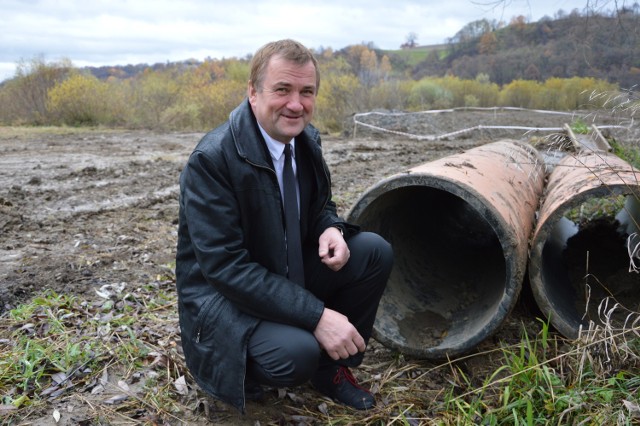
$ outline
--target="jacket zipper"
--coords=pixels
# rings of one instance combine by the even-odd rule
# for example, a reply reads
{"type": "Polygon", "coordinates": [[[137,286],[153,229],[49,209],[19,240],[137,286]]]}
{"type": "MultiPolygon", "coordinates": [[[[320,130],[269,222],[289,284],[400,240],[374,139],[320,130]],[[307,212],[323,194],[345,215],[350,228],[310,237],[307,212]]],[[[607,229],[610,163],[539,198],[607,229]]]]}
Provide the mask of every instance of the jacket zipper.
{"type": "Polygon", "coordinates": [[[194,324],[197,328],[195,330],[196,334],[194,340],[196,344],[200,343],[202,331],[203,331],[204,327],[205,318],[208,314],[211,309],[214,302],[212,298],[208,299],[203,305],[201,310],[196,319],[196,323],[194,324]]]}

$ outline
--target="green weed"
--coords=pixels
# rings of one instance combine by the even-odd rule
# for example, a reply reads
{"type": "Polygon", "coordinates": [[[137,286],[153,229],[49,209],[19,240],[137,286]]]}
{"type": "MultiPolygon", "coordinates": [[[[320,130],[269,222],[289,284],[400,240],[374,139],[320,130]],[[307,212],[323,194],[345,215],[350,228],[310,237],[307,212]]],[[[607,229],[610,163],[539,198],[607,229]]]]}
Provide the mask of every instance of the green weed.
{"type": "MultiPolygon", "coordinates": [[[[159,291],[157,285],[151,287],[148,293],[142,289],[132,293],[118,294],[103,302],[90,304],[68,296],[47,292],[9,312],[5,321],[0,324],[0,408],[0,422],[12,423],[12,419],[20,419],[24,410],[36,410],[46,405],[48,399],[64,395],[81,387],[114,386],[102,380],[107,368],[112,375],[120,378],[117,382],[136,382],[138,376],[154,377],[148,389],[143,390],[149,398],[127,398],[134,410],[148,410],[155,416],[164,416],[175,410],[175,397],[169,385],[184,372],[163,348],[157,346],[159,333],[152,328],[165,325],[163,320],[153,314],[163,309],[173,310],[172,303],[147,303],[150,293],[159,291]],[[156,368],[164,374],[155,373],[156,368]],[[4,411],[10,414],[2,417],[4,411]]],[[[172,313],[169,317],[172,324],[178,321],[172,313]]],[[[166,290],[160,292],[167,299],[166,290]]],[[[111,392],[123,392],[117,388],[111,392]]],[[[168,346],[168,341],[162,343],[168,346]]]]}
{"type": "MultiPolygon", "coordinates": [[[[593,363],[584,363],[584,359],[598,356],[598,341],[587,342],[583,345],[567,346],[567,342],[557,337],[550,338],[547,322],[543,324],[539,333],[532,339],[525,330],[520,343],[502,348],[504,363],[485,382],[481,387],[474,389],[471,385],[466,393],[456,394],[450,389],[446,405],[446,424],[521,425],[560,424],[630,424],[633,414],[623,408],[624,401],[635,401],[639,382],[636,374],[622,370],[614,374],[608,374],[603,370],[592,368],[593,363]],[[567,347],[565,351],[560,350],[560,346],[567,347]]],[[[631,370],[637,368],[635,360],[631,361],[625,366],[631,370]]],[[[629,329],[624,334],[636,335],[637,330],[629,329]]],[[[629,341],[637,346],[637,337],[629,341]]]]}
{"type": "Polygon", "coordinates": [[[577,134],[588,134],[590,130],[589,126],[581,119],[579,118],[572,122],[570,126],[572,131],[577,134]]]}

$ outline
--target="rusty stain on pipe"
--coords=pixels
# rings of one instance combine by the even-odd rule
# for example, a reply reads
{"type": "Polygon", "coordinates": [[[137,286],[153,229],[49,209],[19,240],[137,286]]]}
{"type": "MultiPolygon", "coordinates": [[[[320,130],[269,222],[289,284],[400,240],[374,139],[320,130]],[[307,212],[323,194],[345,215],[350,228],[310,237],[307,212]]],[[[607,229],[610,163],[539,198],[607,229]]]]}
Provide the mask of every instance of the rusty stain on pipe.
{"type": "Polygon", "coordinates": [[[569,338],[577,338],[581,330],[592,321],[599,322],[595,309],[604,297],[609,295],[636,304],[627,308],[637,309],[640,302],[640,281],[637,274],[629,272],[629,256],[626,245],[627,237],[637,232],[640,221],[640,172],[615,155],[604,152],[585,152],[564,157],[550,174],[541,205],[538,221],[531,242],[529,266],[529,280],[534,297],[543,314],[560,333],[569,338]],[[624,198],[624,206],[616,213],[599,213],[588,221],[576,220],[571,213],[601,199],[610,204],[618,197],[624,198]]]}
{"type": "Polygon", "coordinates": [[[534,225],[534,216],[544,184],[544,165],[538,152],[530,146],[516,141],[505,140],[492,143],[421,165],[383,180],[366,191],[350,210],[347,219],[385,237],[394,247],[394,267],[378,311],[374,328],[374,337],[382,343],[404,353],[423,358],[438,359],[466,352],[496,331],[513,307],[521,290],[526,268],[529,238],[534,225]]]}

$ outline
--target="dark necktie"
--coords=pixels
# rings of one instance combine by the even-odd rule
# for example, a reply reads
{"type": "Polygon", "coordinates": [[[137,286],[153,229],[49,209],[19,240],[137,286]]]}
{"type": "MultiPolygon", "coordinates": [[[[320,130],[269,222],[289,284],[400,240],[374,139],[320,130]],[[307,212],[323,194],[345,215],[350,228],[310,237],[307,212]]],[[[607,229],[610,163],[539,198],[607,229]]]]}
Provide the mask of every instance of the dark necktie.
{"type": "Polygon", "coordinates": [[[293,171],[292,162],[291,144],[286,144],[284,152],[285,154],[285,162],[283,172],[284,204],[287,247],[288,279],[304,287],[304,273],[301,242],[296,183],[296,179],[293,171]]]}

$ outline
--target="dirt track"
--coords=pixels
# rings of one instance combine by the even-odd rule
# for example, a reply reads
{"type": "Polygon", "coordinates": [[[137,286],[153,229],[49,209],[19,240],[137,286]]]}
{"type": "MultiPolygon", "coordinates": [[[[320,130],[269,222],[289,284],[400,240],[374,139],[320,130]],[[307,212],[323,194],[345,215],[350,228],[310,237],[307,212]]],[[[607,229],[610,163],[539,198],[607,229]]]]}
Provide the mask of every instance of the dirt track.
{"type": "MultiPolygon", "coordinates": [[[[159,134],[126,131],[67,133],[56,130],[56,134],[1,135],[0,173],[4,184],[0,191],[0,230],[3,234],[0,249],[0,312],[10,308],[36,291],[46,289],[79,295],[91,294],[102,285],[124,282],[142,283],[159,274],[164,274],[174,258],[177,214],[178,178],[182,165],[202,134],[159,134]]],[[[473,145],[471,140],[460,143],[429,143],[404,140],[392,141],[325,139],[324,147],[334,178],[334,193],[343,214],[362,191],[386,175],[406,168],[410,165],[453,153],[462,147],[473,145]]]]}

